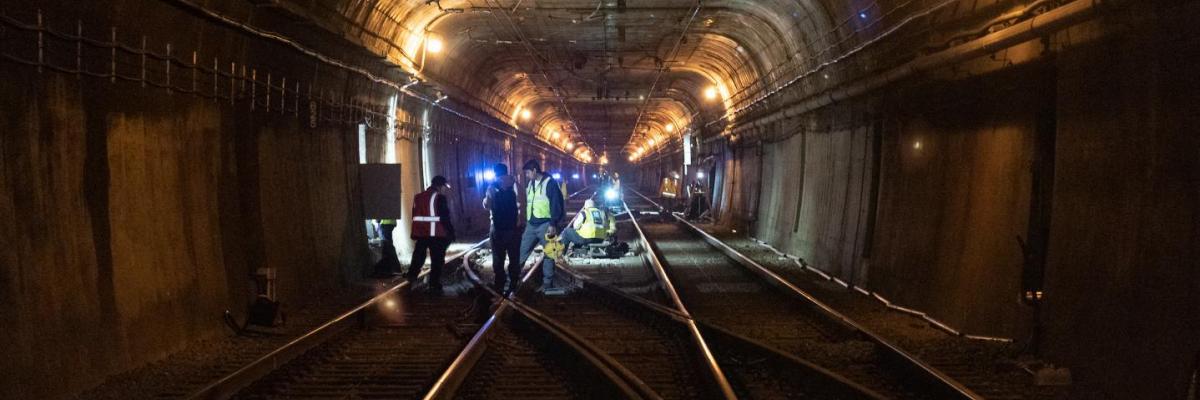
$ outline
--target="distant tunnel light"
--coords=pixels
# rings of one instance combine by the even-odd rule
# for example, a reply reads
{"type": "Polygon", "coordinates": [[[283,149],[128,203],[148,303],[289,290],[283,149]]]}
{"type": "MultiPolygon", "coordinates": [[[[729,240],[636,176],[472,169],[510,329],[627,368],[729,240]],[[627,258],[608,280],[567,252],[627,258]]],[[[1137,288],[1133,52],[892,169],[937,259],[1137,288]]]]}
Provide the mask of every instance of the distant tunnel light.
{"type": "Polygon", "coordinates": [[[671,123],[669,123],[665,126],[665,130],[668,132],[673,132],[675,129],[675,125],[671,123]]]}
{"type": "Polygon", "coordinates": [[[527,109],[523,109],[520,114],[522,119],[524,120],[528,120],[532,117],[532,113],[531,111],[527,109]]]}
{"type": "Polygon", "coordinates": [[[495,171],[491,169],[488,169],[483,172],[483,177],[485,181],[490,182],[494,181],[496,179],[496,175],[495,171]]]}
{"type": "Polygon", "coordinates": [[[566,146],[565,146],[568,151],[571,150],[573,150],[575,146],[573,143],[567,143],[566,146]]]}
{"type": "Polygon", "coordinates": [[[613,201],[618,199],[619,195],[618,191],[615,189],[611,188],[607,190],[606,190],[604,195],[606,200],[613,201]]]}
{"type": "Polygon", "coordinates": [[[576,180],[580,179],[580,174],[576,173],[574,174],[572,174],[572,179],[576,180]]]}
{"type": "Polygon", "coordinates": [[[867,19],[868,15],[866,12],[860,12],[858,15],[860,19],[867,19]]]}
{"type": "Polygon", "coordinates": [[[705,177],[705,176],[704,172],[697,172],[696,176],[697,176],[698,179],[704,179],[705,177]]]}
{"type": "Polygon", "coordinates": [[[714,100],[718,98],[719,92],[715,86],[711,86],[705,89],[704,94],[705,98],[709,100],[714,100]]]}
{"type": "Polygon", "coordinates": [[[561,174],[556,172],[552,174],[552,178],[556,180],[561,180],[562,178],[561,174]]]}
{"type": "Polygon", "coordinates": [[[915,141],[913,145],[913,148],[917,150],[920,150],[922,147],[922,143],[919,141],[915,141]]]}

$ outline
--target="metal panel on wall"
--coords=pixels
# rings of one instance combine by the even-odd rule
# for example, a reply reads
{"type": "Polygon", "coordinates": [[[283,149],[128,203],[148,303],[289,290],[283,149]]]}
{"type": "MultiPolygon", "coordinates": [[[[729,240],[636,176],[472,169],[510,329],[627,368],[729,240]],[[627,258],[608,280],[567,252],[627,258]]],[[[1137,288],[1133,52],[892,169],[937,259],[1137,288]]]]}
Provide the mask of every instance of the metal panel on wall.
{"type": "Polygon", "coordinates": [[[360,172],[361,192],[365,219],[402,219],[403,213],[402,180],[401,164],[360,164],[360,172]]]}

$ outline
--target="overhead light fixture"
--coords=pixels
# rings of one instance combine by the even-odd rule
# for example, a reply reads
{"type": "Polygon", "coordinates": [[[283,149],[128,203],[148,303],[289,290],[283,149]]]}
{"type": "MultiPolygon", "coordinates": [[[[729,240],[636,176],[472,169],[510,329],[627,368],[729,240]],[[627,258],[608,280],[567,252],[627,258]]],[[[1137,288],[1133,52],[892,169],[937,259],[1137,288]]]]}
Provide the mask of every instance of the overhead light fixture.
{"type": "Polygon", "coordinates": [[[551,137],[556,140],[560,138],[561,134],[558,130],[552,132],[551,137]]]}
{"type": "Polygon", "coordinates": [[[675,126],[673,123],[669,123],[665,126],[665,130],[668,132],[672,132],[675,130],[675,126]]]}
{"type": "Polygon", "coordinates": [[[441,52],[444,46],[443,42],[439,39],[435,37],[429,36],[426,40],[426,49],[428,52],[436,54],[441,52]]]}
{"type": "Polygon", "coordinates": [[[714,100],[718,98],[719,92],[716,86],[710,86],[705,90],[704,94],[706,98],[710,100],[714,100]]]}
{"type": "Polygon", "coordinates": [[[527,109],[523,109],[520,114],[523,120],[527,120],[531,119],[532,115],[531,111],[527,109]]]}

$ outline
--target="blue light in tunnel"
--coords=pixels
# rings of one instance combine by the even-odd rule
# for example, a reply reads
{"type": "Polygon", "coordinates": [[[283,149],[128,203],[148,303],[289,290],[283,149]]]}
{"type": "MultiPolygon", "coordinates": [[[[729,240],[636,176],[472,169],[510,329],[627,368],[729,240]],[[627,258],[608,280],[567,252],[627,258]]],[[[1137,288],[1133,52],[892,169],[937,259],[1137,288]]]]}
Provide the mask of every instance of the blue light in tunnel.
{"type": "Polygon", "coordinates": [[[561,174],[556,172],[552,174],[553,179],[557,180],[561,180],[562,179],[561,174]]]}
{"type": "Polygon", "coordinates": [[[572,175],[572,179],[576,180],[580,179],[580,175],[577,173],[576,173],[572,175]]]}
{"type": "Polygon", "coordinates": [[[868,15],[866,12],[861,12],[857,15],[859,15],[860,19],[867,19],[868,15]]]}
{"type": "Polygon", "coordinates": [[[605,195],[606,200],[613,201],[618,199],[619,195],[618,191],[615,189],[609,188],[611,189],[606,190],[604,195],[605,195]]]}
{"type": "Polygon", "coordinates": [[[494,181],[496,178],[496,173],[492,169],[488,169],[483,172],[483,177],[485,181],[490,182],[494,181]]]}

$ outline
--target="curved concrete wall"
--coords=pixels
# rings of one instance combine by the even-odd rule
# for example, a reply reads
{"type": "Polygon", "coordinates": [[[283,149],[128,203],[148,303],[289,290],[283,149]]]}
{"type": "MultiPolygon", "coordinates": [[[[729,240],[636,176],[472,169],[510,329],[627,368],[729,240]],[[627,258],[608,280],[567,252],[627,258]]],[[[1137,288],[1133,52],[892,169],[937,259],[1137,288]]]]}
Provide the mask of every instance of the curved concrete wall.
{"type": "MultiPolygon", "coordinates": [[[[167,2],[85,3],[38,2],[4,12],[6,16],[31,24],[40,5],[47,27],[72,34],[81,22],[86,36],[107,42],[110,27],[117,28],[118,40],[137,49],[144,35],[149,49],[163,55],[169,42],[178,61],[172,65],[173,90],[154,86],[167,82],[165,62],[150,57],[145,73],[151,84],[142,86],[139,55],[118,51],[117,72],[135,81],[82,76],[0,60],[0,132],[0,293],[0,372],[0,398],[62,398],[96,384],[108,376],[155,361],[198,340],[224,334],[221,313],[228,309],[240,316],[256,292],[251,275],[260,267],[275,268],[278,297],[288,308],[322,300],[311,295],[337,289],[365,276],[372,261],[366,242],[358,176],[360,123],[367,123],[367,160],[382,163],[390,145],[405,170],[404,197],[423,190],[421,160],[430,160],[430,173],[446,175],[457,190],[455,222],[465,234],[486,232],[487,216],[478,204],[483,190],[478,172],[496,162],[540,158],[556,169],[577,168],[566,156],[487,128],[407,96],[398,102],[396,141],[388,143],[387,108],[396,91],[324,64],[282,45],[256,38],[177,9],[167,2]],[[253,84],[223,75],[214,81],[208,70],[191,71],[192,51],[201,65],[256,77],[253,84]],[[418,144],[426,131],[433,143],[425,154],[418,144]]],[[[348,61],[371,67],[379,64],[340,40],[240,2],[220,5],[222,11],[304,39],[306,45],[348,61]]],[[[5,54],[29,58],[37,37],[28,31],[5,30],[5,54]]],[[[74,67],[75,46],[49,37],[46,58],[53,65],[74,67]]],[[[89,71],[108,71],[110,53],[88,46],[82,56],[89,71]]],[[[410,248],[406,221],[397,240],[403,254],[410,248]]],[[[503,126],[475,110],[475,118],[503,126]]]]}
{"type": "MultiPolygon", "coordinates": [[[[848,283],[873,291],[902,306],[918,309],[966,333],[1008,337],[1054,363],[1071,368],[1075,381],[1071,398],[1185,398],[1200,347],[1200,280],[1196,260],[1200,242],[1200,146],[1196,134],[1200,82],[1192,69],[1200,54],[1192,19],[1200,14],[1196,7],[1166,2],[1113,14],[1047,37],[1048,52],[1035,40],[837,104],[739,136],[736,141],[713,140],[698,151],[714,187],[711,198],[720,222],[733,227],[750,226],[752,234],[848,283]],[[1042,265],[1046,268],[1042,318],[1035,319],[1033,308],[1019,303],[1024,270],[1042,265]],[[1028,261],[1017,237],[1031,245],[1028,261]]],[[[639,181],[647,191],[683,162],[677,153],[648,162],[639,181]]]]}

